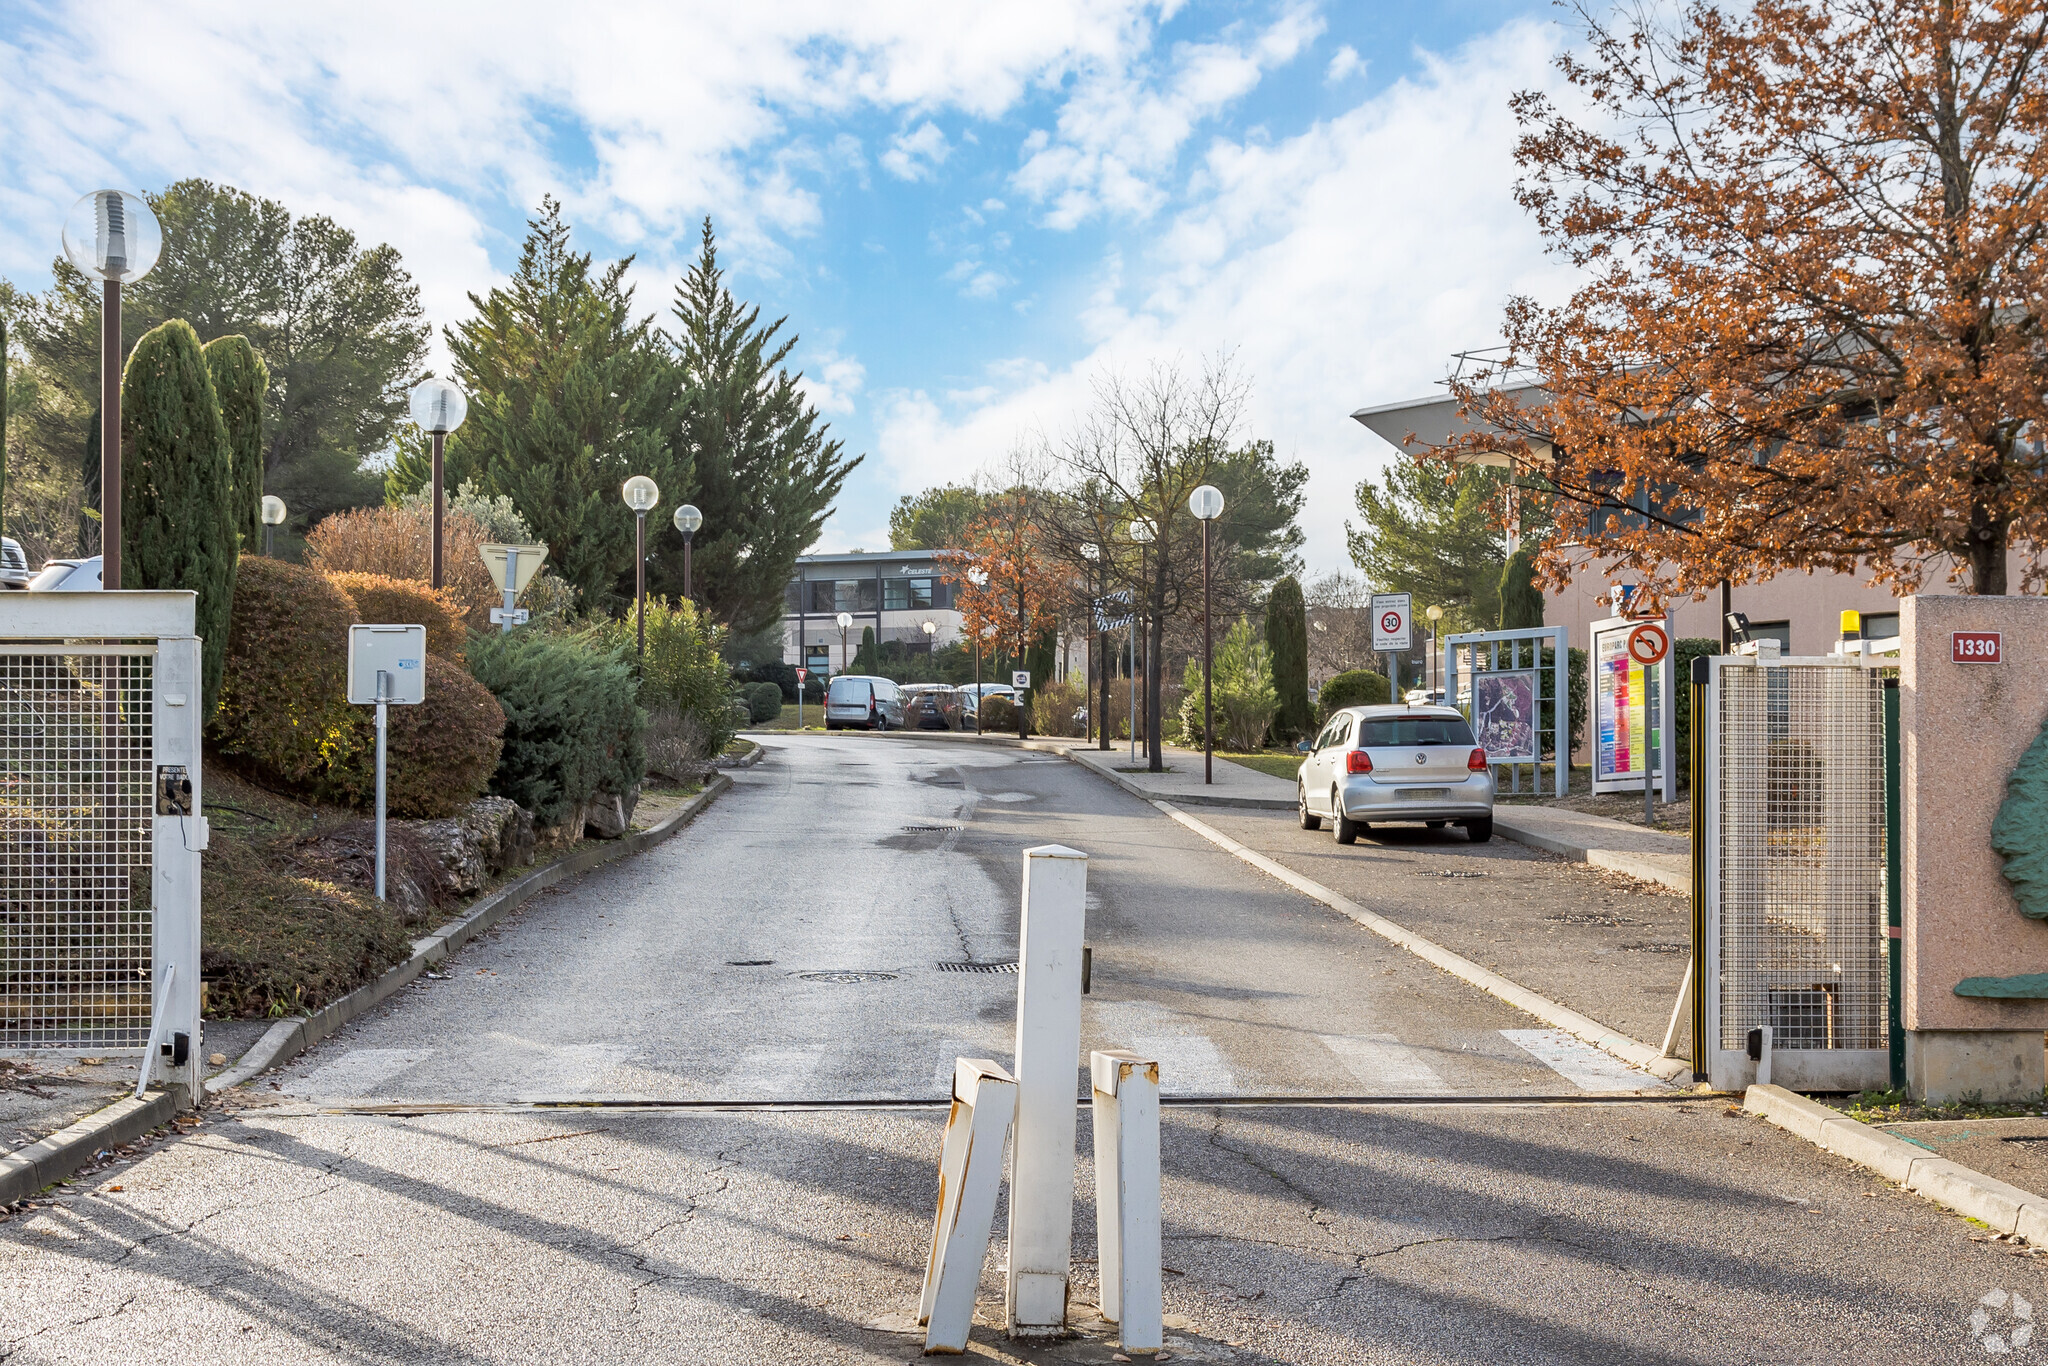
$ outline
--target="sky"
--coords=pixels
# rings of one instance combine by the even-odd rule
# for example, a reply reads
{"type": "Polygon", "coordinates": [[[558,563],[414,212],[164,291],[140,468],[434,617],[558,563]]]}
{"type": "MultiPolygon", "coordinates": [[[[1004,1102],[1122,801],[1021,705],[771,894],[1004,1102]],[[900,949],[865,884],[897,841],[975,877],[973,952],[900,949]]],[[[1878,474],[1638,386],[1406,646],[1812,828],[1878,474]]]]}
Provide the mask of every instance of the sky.
{"type": "Polygon", "coordinates": [[[1561,298],[1572,282],[1514,201],[1512,93],[1560,86],[1553,60],[1573,36],[1541,0],[1205,4],[1194,0],[1043,0],[958,4],[778,0],[773,4],[307,3],[266,7],[168,0],[145,7],[0,0],[0,277],[44,289],[66,210],[93,188],[152,190],[189,175],[231,184],[399,248],[437,330],[468,315],[467,295],[504,280],[541,196],[563,200],[577,247],[606,260],[631,255],[636,306],[660,318],[709,214],[732,289],[795,331],[808,393],[850,451],[863,454],[816,549],[887,548],[887,513],[900,495],[1000,468],[1010,450],[1074,425],[1100,377],[1229,357],[1253,388],[1242,432],[1309,466],[1305,561],[1311,574],[1349,567],[1344,531],[1358,481],[1400,456],[1347,416],[1358,407],[1431,394],[1456,352],[1495,344],[1508,297],[1561,298]]]}

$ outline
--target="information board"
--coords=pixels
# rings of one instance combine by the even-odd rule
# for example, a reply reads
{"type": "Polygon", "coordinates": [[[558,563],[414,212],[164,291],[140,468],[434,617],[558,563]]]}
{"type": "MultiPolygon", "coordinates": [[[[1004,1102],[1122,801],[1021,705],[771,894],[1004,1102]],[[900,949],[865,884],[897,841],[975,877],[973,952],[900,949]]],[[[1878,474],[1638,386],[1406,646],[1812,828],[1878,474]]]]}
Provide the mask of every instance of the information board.
{"type": "Polygon", "coordinates": [[[1645,764],[1654,746],[1656,767],[1654,777],[1670,801],[1672,793],[1671,740],[1665,720],[1671,707],[1670,663],[1648,667],[1630,654],[1629,638],[1642,623],[1623,618],[1593,624],[1589,660],[1592,706],[1593,792],[1641,791],[1645,764]],[[1653,672],[1657,686],[1653,692],[1649,685],[1653,672]]]}
{"type": "Polygon", "coordinates": [[[1472,678],[1472,724],[1476,742],[1485,750],[1489,764],[1537,762],[1539,684],[1534,671],[1482,672],[1472,678]]]}
{"type": "Polygon", "coordinates": [[[1381,653],[1403,653],[1411,649],[1411,595],[1407,593],[1374,594],[1371,599],[1371,614],[1373,634],[1373,651],[1381,653]]]}

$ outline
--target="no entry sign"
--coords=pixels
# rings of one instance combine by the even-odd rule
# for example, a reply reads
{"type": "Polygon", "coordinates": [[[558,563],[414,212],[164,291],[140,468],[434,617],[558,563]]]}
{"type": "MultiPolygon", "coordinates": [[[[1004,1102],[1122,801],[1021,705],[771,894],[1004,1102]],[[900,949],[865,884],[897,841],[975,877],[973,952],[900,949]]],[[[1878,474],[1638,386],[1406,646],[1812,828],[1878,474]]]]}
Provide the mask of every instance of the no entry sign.
{"type": "Polygon", "coordinates": [[[1627,642],[1627,649],[1631,658],[1640,665],[1649,666],[1661,663],[1669,651],[1669,638],[1665,630],[1658,624],[1646,623],[1636,627],[1630,632],[1627,642]]]}

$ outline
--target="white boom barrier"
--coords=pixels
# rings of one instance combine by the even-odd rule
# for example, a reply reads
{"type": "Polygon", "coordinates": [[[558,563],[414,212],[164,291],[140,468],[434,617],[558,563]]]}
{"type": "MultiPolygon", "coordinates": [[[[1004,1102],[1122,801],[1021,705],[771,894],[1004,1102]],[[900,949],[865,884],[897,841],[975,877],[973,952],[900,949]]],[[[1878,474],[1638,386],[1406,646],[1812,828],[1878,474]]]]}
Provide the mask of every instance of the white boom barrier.
{"type": "Polygon", "coordinates": [[[927,1328],[925,1352],[962,1354],[966,1348],[999,1186],[1004,1139],[1016,1107],[1017,1086],[1011,1076],[993,1061],[961,1058],[956,1063],[951,1107],[941,1156],[939,1201],[928,1265],[918,1311],[918,1323],[927,1328]]]}
{"type": "Polygon", "coordinates": [[[1100,1306],[1102,1318],[1119,1324],[1121,1344],[1126,1351],[1157,1351],[1163,1342],[1159,1063],[1123,1049],[1091,1053],[1092,1109],[1096,1177],[1100,1306]]]}

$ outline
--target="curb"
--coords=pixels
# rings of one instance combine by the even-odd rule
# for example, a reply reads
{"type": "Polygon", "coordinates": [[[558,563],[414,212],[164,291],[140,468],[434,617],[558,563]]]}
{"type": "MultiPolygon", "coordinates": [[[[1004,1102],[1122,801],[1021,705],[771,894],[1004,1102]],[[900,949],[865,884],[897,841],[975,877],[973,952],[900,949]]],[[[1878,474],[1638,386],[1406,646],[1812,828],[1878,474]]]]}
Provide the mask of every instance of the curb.
{"type": "MultiPolygon", "coordinates": [[[[1170,800],[1182,804],[1247,809],[1294,811],[1297,804],[1291,799],[1254,797],[1238,797],[1204,794],[1177,794],[1170,800]]],[[[1068,760],[1108,780],[1143,800],[1157,803],[1168,799],[1158,797],[1124,774],[1079,757],[1071,749],[1062,752],[1068,760]]]]}
{"type": "Polygon", "coordinates": [[[1933,1155],[1925,1149],[1850,1118],[1775,1084],[1750,1086],[1744,1093],[1742,1108],[1819,1147],[1866,1168],[1933,1203],[1983,1223],[1998,1232],[2018,1235],[2034,1246],[2048,1246],[2048,1199],[1933,1155]]]}
{"type": "Polygon", "coordinates": [[[1529,990],[1373,912],[1326,887],[1251,850],[1164,801],[1154,800],[1152,804],[1175,820],[1236,857],[1299,892],[1351,918],[1365,928],[1473,986],[1667,1083],[1691,1074],[1690,1060],[1663,1057],[1659,1050],[1627,1036],[1583,1014],[1529,990]]]}
{"type": "Polygon", "coordinates": [[[1608,869],[1642,881],[1657,883],[1680,892],[1691,893],[1692,887],[1690,872],[1670,869],[1641,856],[1612,850],[1579,846],[1514,825],[1512,816],[1503,817],[1503,808],[1496,805],[1494,819],[1495,833],[1515,842],[1565,857],[1570,860],[1608,869]]]}
{"type": "MultiPolygon", "coordinates": [[[[418,978],[427,967],[442,960],[541,891],[566,878],[657,845],[689,823],[733,784],[723,773],[716,773],[696,797],[654,827],[576,851],[483,897],[465,915],[414,941],[411,956],[361,987],[308,1016],[278,1021],[229,1069],[204,1082],[206,1095],[218,1095],[301,1053],[418,978]]],[[[12,1203],[71,1175],[98,1152],[169,1123],[179,1109],[177,1092],[159,1090],[143,1099],[124,1098],[31,1145],[0,1158],[0,1204],[12,1203]]]]}

